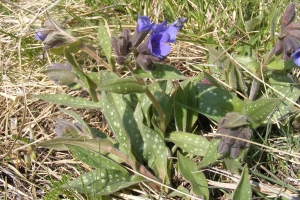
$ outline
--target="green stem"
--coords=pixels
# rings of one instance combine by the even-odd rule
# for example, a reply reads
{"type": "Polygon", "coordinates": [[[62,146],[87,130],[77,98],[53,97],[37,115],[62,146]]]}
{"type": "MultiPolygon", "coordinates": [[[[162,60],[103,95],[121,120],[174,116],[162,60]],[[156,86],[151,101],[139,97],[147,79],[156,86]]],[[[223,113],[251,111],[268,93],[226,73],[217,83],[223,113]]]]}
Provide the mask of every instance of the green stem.
{"type": "Polygon", "coordinates": [[[165,118],[164,113],[160,105],[153,95],[149,89],[148,88],[145,92],[145,93],[152,102],[158,113],[160,118],[161,124],[161,129],[163,132],[164,134],[166,129],[165,124],[165,118]]]}
{"type": "MultiPolygon", "coordinates": [[[[154,96],[148,88],[145,92],[145,93],[149,99],[150,99],[158,113],[161,123],[160,127],[163,133],[165,133],[166,128],[165,123],[165,116],[163,111],[160,105],[154,96]]],[[[127,68],[135,78],[140,84],[146,85],[142,78],[139,78],[135,76],[134,75],[132,71],[133,71],[131,67],[126,65],[127,68]]]]}
{"type": "MultiPolygon", "coordinates": [[[[253,79],[250,92],[249,97],[249,98],[251,101],[255,100],[255,98],[258,93],[258,91],[260,87],[260,81],[256,80],[258,79],[253,78],[253,79]]],[[[256,73],[256,77],[261,78],[263,74],[264,69],[265,71],[266,66],[271,60],[274,54],[274,47],[271,52],[270,51],[266,60],[265,60],[263,64],[261,69],[256,73]]]]}

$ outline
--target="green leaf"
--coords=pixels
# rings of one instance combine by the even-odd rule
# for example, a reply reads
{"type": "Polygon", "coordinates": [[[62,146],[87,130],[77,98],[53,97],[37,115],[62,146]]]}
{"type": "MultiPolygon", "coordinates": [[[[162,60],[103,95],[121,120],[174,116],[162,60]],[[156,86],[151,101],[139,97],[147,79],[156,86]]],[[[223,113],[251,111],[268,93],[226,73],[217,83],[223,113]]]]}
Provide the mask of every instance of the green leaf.
{"type": "Polygon", "coordinates": [[[209,193],[208,186],[206,178],[203,173],[203,172],[197,170],[197,167],[194,162],[180,154],[179,152],[178,155],[178,161],[179,169],[181,173],[186,180],[191,183],[193,192],[194,193],[199,197],[206,199],[209,199],[209,193]]]}
{"type": "Polygon", "coordinates": [[[235,71],[235,67],[232,63],[231,61],[230,64],[225,74],[226,74],[226,81],[229,85],[230,87],[231,85],[231,88],[237,89],[237,79],[235,71]]]}
{"type": "Polygon", "coordinates": [[[299,67],[294,63],[293,59],[288,60],[290,61],[285,61],[281,59],[279,60],[273,58],[269,64],[268,63],[267,68],[272,69],[270,70],[283,71],[290,70],[296,67],[299,67]]]}
{"type": "Polygon", "coordinates": [[[92,82],[97,86],[99,86],[100,82],[100,74],[97,72],[91,72],[87,74],[87,75],[92,82]]]}
{"type": "Polygon", "coordinates": [[[57,83],[57,84],[62,85],[67,85],[67,86],[72,84],[75,83],[76,79],[78,78],[76,74],[75,73],[68,70],[58,69],[48,69],[50,70],[45,70],[41,72],[45,74],[49,77],[49,78],[57,83]]]}
{"type": "Polygon", "coordinates": [[[176,191],[180,191],[184,193],[189,194],[189,190],[185,187],[181,185],[179,185],[177,189],[172,192],[168,194],[168,197],[178,197],[176,198],[180,197],[181,199],[188,200],[191,198],[186,195],[178,192],[176,191]]]}
{"type": "Polygon", "coordinates": [[[134,116],[134,107],[136,106],[131,105],[129,101],[131,99],[127,99],[125,95],[115,94],[111,94],[111,96],[115,105],[124,127],[130,138],[132,150],[139,159],[139,160],[143,160],[146,161],[146,159],[143,159],[143,148],[141,148],[141,147],[143,143],[143,139],[140,132],[137,122],[134,116]]]}
{"type": "Polygon", "coordinates": [[[56,48],[51,48],[50,51],[52,53],[55,55],[58,55],[63,56],[64,54],[64,50],[67,46],[69,52],[72,53],[76,53],[82,48],[83,44],[80,40],[79,40],[72,42],[65,45],[60,46],[56,48]]]}
{"type": "Polygon", "coordinates": [[[278,107],[278,111],[274,113],[276,114],[273,116],[278,119],[282,119],[288,114],[292,113],[294,110],[294,104],[286,99],[287,97],[295,102],[297,101],[300,93],[300,86],[295,84],[291,79],[284,74],[279,74],[274,72],[270,74],[268,74],[268,76],[269,82],[271,86],[285,96],[283,97],[276,93],[271,89],[268,89],[269,93],[273,97],[281,99],[281,102],[278,107]]]}
{"type": "Polygon", "coordinates": [[[98,32],[98,39],[100,46],[101,46],[106,57],[110,64],[111,60],[111,44],[109,35],[107,31],[107,30],[103,24],[99,23],[98,32]]]}
{"type": "Polygon", "coordinates": [[[260,70],[260,64],[256,59],[258,58],[254,58],[249,56],[237,55],[236,55],[235,54],[234,59],[241,64],[247,69],[251,72],[255,74],[260,70]]]}
{"type": "Polygon", "coordinates": [[[256,101],[247,101],[246,104],[243,109],[243,113],[247,118],[248,116],[248,120],[254,128],[258,127],[261,123],[265,121],[272,112],[274,109],[274,108],[278,106],[280,102],[280,99],[260,99],[256,101]]]}
{"type": "Polygon", "coordinates": [[[272,60],[267,66],[267,68],[274,70],[283,70],[284,68],[284,62],[281,58],[278,62],[276,59],[272,59],[272,60]]]}
{"type": "Polygon", "coordinates": [[[252,192],[250,183],[250,179],[249,177],[247,164],[245,164],[241,177],[241,179],[235,191],[234,192],[233,196],[233,200],[238,200],[242,199],[244,200],[248,200],[252,199],[252,192]]]}
{"type": "Polygon", "coordinates": [[[105,155],[111,152],[112,150],[113,147],[114,149],[112,142],[107,139],[101,139],[95,140],[95,139],[75,138],[69,138],[59,137],[61,138],[56,138],[46,141],[40,143],[39,146],[43,147],[52,148],[59,150],[69,150],[67,146],[65,146],[69,144],[72,145],[82,147],[98,152],[100,151],[101,154],[105,155]]]}
{"type": "Polygon", "coordinates": [[[242,110],[244,106],[244,102],[241,100],[236,96],[232,94],[228,91],[223,89],[198,83],[196,87],[198,94],[196,98],[199,103],[198,104],[198,111],[208,117],[214,120],[218,121],[229,112],[236,112],[241,113],[242,110]]]}
{"type": "Polygon", "coordinates": [[[245,21],[245,27],[248,32],[250,31],[254,31],[257,26],[261,23],[263,19],[263,15],[261,14],[247,21],[245,21]]]}
{"type": "Polygon", "coordinates": [[[224,126],[227,128],[234,128],[247,125],[250,124],[246,121],[246,117],[243,115],[241,115],[237,113],[233,112],[234,113],[227,113],[226,116],[227,119],[225,123],[224,121],[223,127],[224,126]]]}
{"type": "MultiPolygon", "coordinates": [[[[231,62],[230,59],[228,59],[225,53],[215,49],[215,48],[208,46],[205,47],[208,49],[210,57],[210,63],[214,64],[216,63],[220,72],[224,75],[225,71],[226,70],[227,70],[231,62]]],[[[215,73],[217,73],[216,70],[215,73]]]]}
{"type": "Polygon", "coordinates": [[[210,143],[210,144],[207,150],[205,155],[202,160],[199,166],[199,168],[204,168],[215,162],[216,162],[216,160],[222,156],[222,154],[218,154],[217,149],[218,145],[220,141],[219,139],[213,139],[210,143]]]}
{"type": "Polygon", "coordinates": [[[80,124],[79,125],[75,123],[75,124],[67,120],[61,119],[56,119],[55,132],[58,138],[59,137],[77,138],[83,138],[90,139],[93,137],[89,133],[81,129],[82,128],[80,124]]]}
{"type": "Polygon", "coordinates": [[[181,86],[178,86],[176,91],[174,94],[174,101],[180,104],[174,104],[174,113],[176,130],[179,131],[186,131],[187,115],[187,110],[186,105],[187,107],[187,101],[186,96],[181,86]],[[185,105],[186,106],[181,106],[181,105],[185,105]]]}
{"type": "Polygon", "coordinates": [[[171,132],[169,136],[165,138],[167,141],[172,142],[178,146],[185,151],[192,154],[200,156],[204,156],[206,153],[208,149],[210,144],[208,140],[204,137],[199,135],[195,135],[190,133],[182,132],[171,132]]]}
{"type": "Polygon", "coordinates": [[[185,104],[190,108],[187,108],[187,114],[186,127],[186,131],[190,131],[197,120],[198,118],[198,111],[197,113],[198,102],[197,102],[195,97],[197,94],[195,86],[193,82],[188,82],[188,84],[183,83],[182,85],[184,93],[186,96],[187,103],[185,104]],[[193,109],[190,109],[191,108],[193,109]]]}
{"type": "MultiPolygon", "coordinates": [[[[171,119],[173,113],[171,112],[173,111],[172,106],[172,100],[170,96],[171,91],[173,86],[171,82],[172,81],[167,81],[163,80],[165,81],[159,81],[149,84],[148,87],[150,91],[163,109],[165,116],[165,123],[166,127],[167,125],[171,119]]],[[[151,101],[147,95],[145,94],[137,94],[140,102],[141,102],[141,106],[144,114],[147,125],[152,126],[151,121],[154,115],[156,119],[159,117],[157,112],[153,106],[151,101]]],[[[154,120],[154,121],[158,123],[154,125],[156,125],[160,123],[154,120]]]]}
{"type": "Polygon", "coordinates": [[[116,80],[120,78],[114,73],[109,71],[107,71],[101,70],[100,73],[100,84],[104,84],[106,82],[110,80],[116,80]]]}
{"type": "Polygon", "coordinates": [[[163,64],[155,63],[156,68],[154,71],[148,72],[147,72],[140,68],[136,70],[133,70],[133,73],[135,77],[142,78],[161,79],[162,80],[181,80],[186,78],[181,74],[182,73],[172,66],[163,64]]]}
{"type": "Polygon", "coordinates": [[[122,171],[110,169],[101,168],[84,174],[62,186],[63,188],[67,189],[72,188],[76,190],[80,193],[89,195],[108,195],[122,189],[138,183],[145,180],[144,179],[136,176],[132,176],[126,171],[122,171]]]}
{"type": "MultiPolygon", "coordinates": [[[[67,148],[71,151],[73,155],[81,161],[87,164],[88,166],[96,168],[101,168],[112,169],[122,171],[126,171],[126,169],[122,167],[122,166],[111,160],[101,154],[97,153],[99,152],[92,151],[81,146],[71,145],[73,144],[66,144],[67,148]]],[[[102,146],[99,146],[99,150],[101,147],[102,146]]]]}
{"type": "Polygon", "coordinates": [[[64,54],[67,60],[72,68],[72,69],[77,75],[81,81],[83,85],[82,86],[88,91],[91,96],[93,100],[97,102],[98,101],[97,96],[95,90],[97,86],[95,85],[93,81],[91,81],[87,75],[80,69],[77,63],[73,57],[68,49],[69,48],[65,48],[64,50],[64,54]]]}
{"type": "Polygon", "coordinates": [[[135,158],[132,153],[131,150],[131,140],[129,135],[124,126],[122,116],[119,112],[117,108],[118,106],[112,97],[112,94],[106,94],[102,91],[101,100],[101,105],[102,109],[101,110],[105,116],[106,119],[109,125],[110,129],[114,134],[116,138],[119,142],[123,148],[126,154],[129,156],[133,163],[135,162],[135,158]]]}
{"type": "MultiPolygon", "coordinates": [[[[139,143],[140,149],[141,149],[143,154],[143,158],[147,163],[147,164],[155,173],[161,180],[168,180],[167,163],[167,148],[163,139],[159,133],[154,130],[143,124],[143,117],[142,110],[140,104],[138,104],[135,111],[134,115],[138,125],[142,138],[142,143],[139,143]]],[[[133,141],[134,144],[137,141],[133,141]]]]}
{"type": "Polygon", "coordinates": [[[121,94],[141,93],[142,93],[149,88],[145,85],[140,84],[140,83],[133,78],[128,77],[128,78],[117,79],[113,80],[109,80],[101,84],[100,85],[97,89],[97,91],[103,91],[116,93],[121,94]]]}
{"type": "Polygon", "coordinates": [[[75,108],[86,108],[99,109],[100,107],[100,103],[93,102],[83,98],[79,97],[75,97],[64,94],[39,94],[41,95],[36,95],[33,97],[45,100],[55,104],[63,105],[68,106],[75,108]]]}
{"type": "Polygon", "coordinates": [[[213,86],[217,86],[216,87],[225,89],[224,85],[221,84],[218,80],[219,79],[217,79],[213,76],[209,74],[204,71],[203,72],[204,76],[207,80],[208,82],[209,80],[209,84],[210,82],[213,86]]]}
{"type": "Polygon", "coordinates": [[[227,169],[232,173],[236,172],[238,169],[242,169],[241,160],[240,158],[243,153],[243,151],[247,151],[245,149],[243,150],[242,151],[241,155],[236,158],[232,159],[234,158],[230,158],[230,155],[228,154],[224,156],[224,162],[226,166],[227,169]]]}

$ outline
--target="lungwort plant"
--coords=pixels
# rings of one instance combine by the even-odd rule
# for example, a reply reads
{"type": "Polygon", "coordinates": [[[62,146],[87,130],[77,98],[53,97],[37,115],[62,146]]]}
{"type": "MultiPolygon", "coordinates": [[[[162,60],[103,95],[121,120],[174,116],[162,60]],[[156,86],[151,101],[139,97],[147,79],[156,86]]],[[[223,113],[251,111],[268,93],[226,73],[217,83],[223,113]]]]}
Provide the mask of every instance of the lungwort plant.
{"type": "MultiPolygon", "coordinates": [[[[164,64],[178,33],[182,29],[187,18],[179,18],[169,25],[166,20],[159,24],[154,23],[146,16],[138,16],[137,24],[133,34],[130,29],[123,29],[119,35],[111,36],[103,24],[99,23],[98,38],[102,53],[100,57],[82,41],[72,36],[55,20],[49,16],[44,28],[37,30],[36,39],[43,41],[45,49],[56,55],[65,57],[67,63],[54,63],[43,72],[58,84],[67,86],[73,90],[86,90],[90,98],[75,97],[65,94],[40,94],[35,97],[57,104],[76,108],[101,110],[113,135],[111,136],[91,127],[74,112],[61,107],[61,111],[73,117],[77,122],[73,123],[64,119],[58,119],[55,129],[57,136],[51,140],[43,142],[39,146],[69,151],[81,161],[92,167],[92,171],[85,173],[61,186],[68,190],[75,190],[88,196],[105,196],[126,188],[131,188],[142,182],[163,196],[189,195],[188,189],[179,187],[176,193],[170,189],[174,187],[173,176],[181,174],[184,179],[191,184],[192,195],[209,200],[211,193],[203,170],[223,161],[229,170],[243,169],[242,178],[233,196],[234,199],[251,199],[251,190],[247,164],[242,168],[243,160],[247,153],[254,130],[269,123],[274,119],[280,120],[284,116],[293,114],[298,109],[294,106],[299,94],[299,86],[295,86],[292,80],[285,75],[295,65],[290,57],[299,63],[299,22],[293,22],[295,14],[294,5],[290,3],[282,19],[282,32],[276,45],[260,63],[258,56],[231,55],[212,46],[206,46],[212,67],[195,77],[186,77],[172,66],[164,64]],[[200,134],[195,134],[196,124],[199,114],[203,115],[219,124],[215,139],[209,139],[200,134]],[[79,52],[84,52],[104,67],[100,70],[87,73],[75,59],[79,52]],[[199,165],[190,159],[194,156],[199,157],[199,165]],[[283,61],[273,56],[282,54],[283,61]],[[263,76],[266,82],[259,84],[263,76]],[[127,69],[130,73],[123,74],[127,69]]],[[[248,21],[249,28],[255,28],[259,20],[248,21]]]]}

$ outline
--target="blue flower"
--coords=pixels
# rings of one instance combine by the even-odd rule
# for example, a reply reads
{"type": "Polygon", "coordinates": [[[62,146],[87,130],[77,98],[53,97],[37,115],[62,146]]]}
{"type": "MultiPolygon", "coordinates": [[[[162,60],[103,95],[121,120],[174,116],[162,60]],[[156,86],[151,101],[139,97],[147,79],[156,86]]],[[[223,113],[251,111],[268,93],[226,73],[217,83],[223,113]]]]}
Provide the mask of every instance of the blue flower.
{"type": "Polygon", "coordinates": [[[157,33],[166,31],[168,29],[167,22],[166,20],[160,24],[154,24],[152,27],[152,33],[157,33]]]}
{"type": "Polygon", "coordinates": [[[39,27],[36,31],[36,32],[34,36],[36,40],[44,41],[48,35],[51,31],[50,31],[46,29],[40,28],[39,27]]]}
{"type": "Polygon", "coordinates": [[[170,38],[168,42],[174,43],[176,41],[176,37],[178,33],[178,31],[183,27],[177,25],[178,21],[177,19],[176,21],[169,26],[167,26],[167,21],[162,22],[161,24],[154,24],[152,28],[152,34],[154,34],[166,32],[170,35],[170,38]]]}
{"type": "Polygon", "coordinates": [[[297,48],[299,49],[295,51],[291,56],[291,57],[294,61],[295,64],[299,67],[300,67],[300,48],[297,48]]]}
{"type": "Polygon", "coordinates": [[[151,23],[149,17],[145,16],[138,16],[137,27],[138,32],[140,32],[144,30],[146,30],[146,32],[149,32],[151,29],[153,25],[153,23],[151,23]]]}
{"type": "Polygon", "coordinates": [[[178,32],[179,28],[174,25],[167,26],[167,21],[162,22],[164,23],[158,24],[160,25],[156,24],[152,27],[152,32],[150,36],[149,42],[147,46],[151,53],[153,55],[159,58],[163,58],[167,56],[170,52],[171,50],[171,46],[167,43],[174,43],[178,32]]]}
{"type": "Polygon", "coordinates": [[[168,32],[164,31],[165,32],[155,33],[150,35],[150,37],[149,42],[147,46],[151,53],[153,55],[159,58],[163,58],[167,56],[170,52],[171,50],[171,46],[168,44],[166,43],[170,41],[170,35],[168,32]]]}

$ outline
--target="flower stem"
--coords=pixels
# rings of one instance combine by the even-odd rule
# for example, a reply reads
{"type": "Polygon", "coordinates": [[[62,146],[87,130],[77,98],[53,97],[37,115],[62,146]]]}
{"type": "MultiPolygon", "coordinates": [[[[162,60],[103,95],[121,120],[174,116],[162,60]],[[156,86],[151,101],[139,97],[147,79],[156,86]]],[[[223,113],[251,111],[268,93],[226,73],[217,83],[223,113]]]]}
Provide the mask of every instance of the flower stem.
{"type": "Polygon", "coordinates": [[[153,95],[149,89],[148,88],[145,92],[145,93],[152,102],[158,113],[161,123],[161,129],[163,132],[164,134],[166,129],[165,124],[165,118],[164,113],[160,105],[153,95]]]}
{"type": "MultiPolygon", "coordinates": [[[[160,105],[154,96],[148,88],[145,92],[145,93],[149,99],[150,99],[158,113],[161,123],[160,127],[163,133],[165,133],[166,128],[165,123],[165,116],[163,111],[160,105]]],[[[127,68],[135,78],[140,84],[146,85],[142,78],[139,78],[135,76],[134,75],[132,71],[132,67],[126,65],[127,68]]]]}

